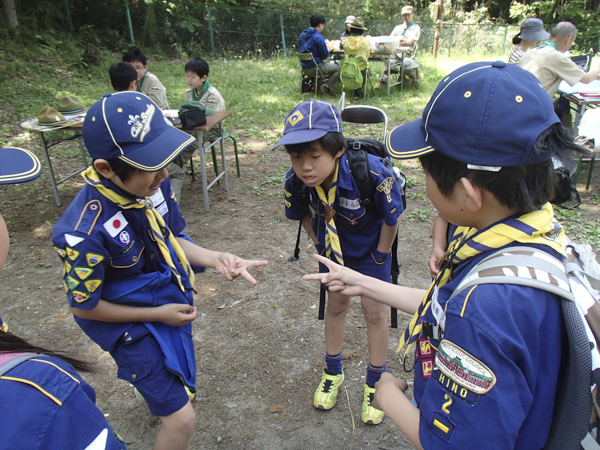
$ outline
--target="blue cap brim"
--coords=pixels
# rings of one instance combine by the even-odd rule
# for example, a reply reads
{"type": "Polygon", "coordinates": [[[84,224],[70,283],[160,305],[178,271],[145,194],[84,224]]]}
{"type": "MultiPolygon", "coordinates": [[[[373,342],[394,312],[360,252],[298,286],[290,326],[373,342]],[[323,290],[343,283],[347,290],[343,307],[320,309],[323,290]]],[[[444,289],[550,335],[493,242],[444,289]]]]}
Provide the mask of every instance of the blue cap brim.
{"type": "Polygon", "coordinates": [[[305,143],[314,141],[322,137],[329,132],[327,130],[314,128],[315,129],[302,129],[297,131],[293,131],[289,132],[282,137],[272,149],[273,150],[280,146],[305,143]]]}
{"type": "Polygon", "coordinates": [[[0,184],[9,184],[22,183],[36,179],[41,173],[42,167],[39,160],[33,153],[28,150],[17,148],[2,148],[0,151],[0,184]]]}
{"type": "Polygon", "coordinates": [[[421,127],[422,119],[418,119],[400,126],[392,130],[387,136],[385,142],[386,149],[389,155],[395,159],[413,159],[435,151],[425,140],[423,129],[421,127]]]}
{"type": "Polygon", "coordinates": [[[123,146],[124,154],[118,157],[127,164],[142,171],[153,172],[161,170],[171,162],[186,148],[196,141],[194,137],[171,126],[167,126],[161,135],[156,137],[144,145],[135,144],[136,148],[128,152],[123,146]]]}

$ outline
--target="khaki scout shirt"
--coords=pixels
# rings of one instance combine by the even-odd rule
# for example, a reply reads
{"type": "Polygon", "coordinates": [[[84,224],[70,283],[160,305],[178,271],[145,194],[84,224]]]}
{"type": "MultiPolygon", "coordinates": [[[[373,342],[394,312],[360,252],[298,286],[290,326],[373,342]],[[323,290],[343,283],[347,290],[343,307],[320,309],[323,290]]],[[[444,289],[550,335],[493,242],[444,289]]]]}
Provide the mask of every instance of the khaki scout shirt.
{"type": "Polygon", "coordinates": [[[162,110],[170,109],[169,106],[166,93],[166,89],[155,75],[147,71],[146,72],[142,80],[142,84],[138,86],[138,90],[147,96],[156,103],[158,107],[162,110]]]}

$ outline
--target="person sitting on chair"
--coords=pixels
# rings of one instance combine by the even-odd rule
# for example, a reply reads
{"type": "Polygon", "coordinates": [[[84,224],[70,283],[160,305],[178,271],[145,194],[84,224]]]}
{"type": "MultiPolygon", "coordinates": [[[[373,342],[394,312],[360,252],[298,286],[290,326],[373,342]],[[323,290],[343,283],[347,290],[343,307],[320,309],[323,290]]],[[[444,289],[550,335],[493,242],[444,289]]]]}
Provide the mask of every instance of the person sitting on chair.
{"type": "Polygon", "coordinates": [[[521,24],[520,31],[513,39],[513,43],[515,46],[509,58],[509,63],[517,64],[526,51],[532,48],[536,48],[542,40],[547,40],[550,36],[550,34],[544,30],[542,19],[532,18],[528,18],[521,24]]]}
{"type": "MultiPolygon", "coordinates": [[[[299,43],[299,52],[312,54],[321,72],[325,74],[329,72],[329,78],[326,85],[321,87],[318,92],[329,96],[333,95],[332,88],[335,88],[339,80],[339,75],[340,67],[336,64],[332,62],[323,62],[329,55],[325,40],[321,33],[325,26],[325,19],[323,15],[318,13],[312,15],[310,21],[310,27],[302,31],[298,39],[299,43]]],[[[317,68],[312,61],[301,61],[302,71],[309,76],[314,76],[317,68]]]]}
{"type": "MultiPolygon", "coordinates": [[[[407,5],[402,8],[401,13],[404,21],[401,25],[396,26],[390,35],[390,37],[400,36],[399,46],[404,47],[412,47],[411,51],[406,52],[404,56],[410,56],[414,54],[415,47],[420,37],[420,27],[413,22],[414,14],[413,6],[407,5]]],[[[387,75],[388,66],[386,62],[384,69],[379,88],[386,87],[388,82],[387,75]]],[[[389,60],[393,67],[397,63],[397,59],[394,57],[389,60]]],[[[418,78],[414,80],[418,85],[418,78]]]]}
{"type": "Polygon", "coordinates": [[[355,22],[356,18],[352,15],[348,15],[344,23],[345,23],[345,28],[344,32],[340,35],[340,40],[343,41],[349,36],[350,36],[351,29],[351,25],[355,22]]]}
{"type": "Polygon", "coordinates": [[[351,55],[361,56],[362,58],[357,61],[363,77],[363,83],[361,88],[355,90],[355,97],[360,98],[364,96],[364,89],[366,88],[368,64],[367,63],[370,53],[370,47],[369,38],[362,35],[368,29],[364,27],[364,22],[361,17],[357,17],[354,22],[350,26],[350,33],[344,42],[344,52],[346,56],[351,55]]]}

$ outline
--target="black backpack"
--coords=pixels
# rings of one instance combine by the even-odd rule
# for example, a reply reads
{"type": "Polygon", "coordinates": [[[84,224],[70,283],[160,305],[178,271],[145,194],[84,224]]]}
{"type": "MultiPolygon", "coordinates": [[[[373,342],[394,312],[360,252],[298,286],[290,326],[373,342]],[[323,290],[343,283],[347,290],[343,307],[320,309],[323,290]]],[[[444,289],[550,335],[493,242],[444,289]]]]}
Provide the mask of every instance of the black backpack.
{"type": "MultiPolygon", "coordinates": [[[[373,200],[376,187],[372,182],[368,157],[368,153],[380,157],[385,166],[395,178],[401,194],[403,209],[406,209],[406,177],[394,167],[393,163],[387,154],[384,144],[374,139],[347,139],[346,149],[345,153],[347,157],[351,172],[359,190],[360,196],[360,204],[368,211],[373,214],[379,215],[373,200]]],[[[398,263],[398,243],[396,234],[392,247],[392,255],[391,274],[393,283],[397,284],[401,266],[398,263]]],[[[296,190],[303,193],[305,211],[309,206],[308,188],[302,189],[302,181],[294,174],[293,183],[296,190]]],[[[319,311],[319,320],[324,320],[326,293],[321,284],[319,311]]],[[[302,220],[300,220],[294,255],[288,261],[295,261],[299,259],[299,247],[302,228],[302,220]]],[[[397,312],[396,308],[391,308],[391,326],[397,329],[397,312]]]]}

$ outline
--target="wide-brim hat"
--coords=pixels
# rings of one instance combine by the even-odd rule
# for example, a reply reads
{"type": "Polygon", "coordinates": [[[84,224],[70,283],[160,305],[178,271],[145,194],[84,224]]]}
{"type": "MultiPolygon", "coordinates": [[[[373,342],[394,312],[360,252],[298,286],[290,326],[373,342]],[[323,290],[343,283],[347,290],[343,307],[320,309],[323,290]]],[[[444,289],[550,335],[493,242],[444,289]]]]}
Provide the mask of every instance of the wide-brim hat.
{"type": "Polygon", "coordinates": [[[427,105],[421,118],[394,129],[386,138],[386,149],[393,158],[402,159],[416,158],[435,151],[468,164],[470,168],[496,171],[503,167],[519,167],[538,163],[548,159],[550,155],[536,155],[531,151],[534,143],[542,132],[559,121],[550,98],[534,75],[518,66],[501,61],[467,64],[444,78],[438,85],[427,105]]]}
{"type": "Polygon", "coordinates": [[[89,108],[84,121],[82,131],[84,143],[92,159],[111,159],[118,158],[130,166],[144,171],[153,172],[163,169],[187,147],[196,141],[194,137],[169,125],[158,106],[148,96],[132,91],[109,93],[89,108]]]}
{"type": "Polygon", "coordinates": [[[49,106],[45,106],[37,115],[37,123],[41,126],[57,126],[66,124],[67,122],[63,114],[59,112],[55,109],[49,106]]]}
{"type": "Polygon", "coordinates": [[[31,151],[18,148],[11,147],[9,148],[0,148],[0,184],[13,184],[27,182],[36,179],[41,174],[42,166],[39,159],[31,151]]]}
{"type": "Polygon", "coordinates": [[[354,15],[351,15],[347,16],[344,23],[347,25],[347,24],[351,24],[354,23],[355,19],[356,19],[354,15]]]}
{"type": "Polygon", "coordinates": [[[283,136],[272,149],[274,149],[280,146],[287,145],[311,142],[319,139],[329,132],[343,132],[341,115],[335,106],[327,102],[312,99],[295,106],[287,117],[285,122],[283,136]]]}
{"type": "Polygon", "coordinates": [[[519,36],[522,40],[531,41],[540,41],[548,39],[551,35],[543,29],[543,21],[539,19],[535,18],[527,18],[521,25],[521,31],[519,36]]]}
{"type": "Polygon", "coordinates": [[[364,25],[364,21],[361,17],[357,17],[354,22],[355,23],[350,24],[350,27],[355,29],[364,30],[364,31],[368,30],[364,25]]]}
{"type": "Polygon", "coordinates": [[[415,11],[414,10],[413,6],[407,5],[401,9],[401,15],[407,14],[411,14],[415,11]]]}
{"type": "Polygon", "coordinates": [[[58,102],[57,111],[63,114],[77,114],[85,111],[85,110],[80,100],[74,96],[70,95],[67,95],[60,98],[58,102]]]}

